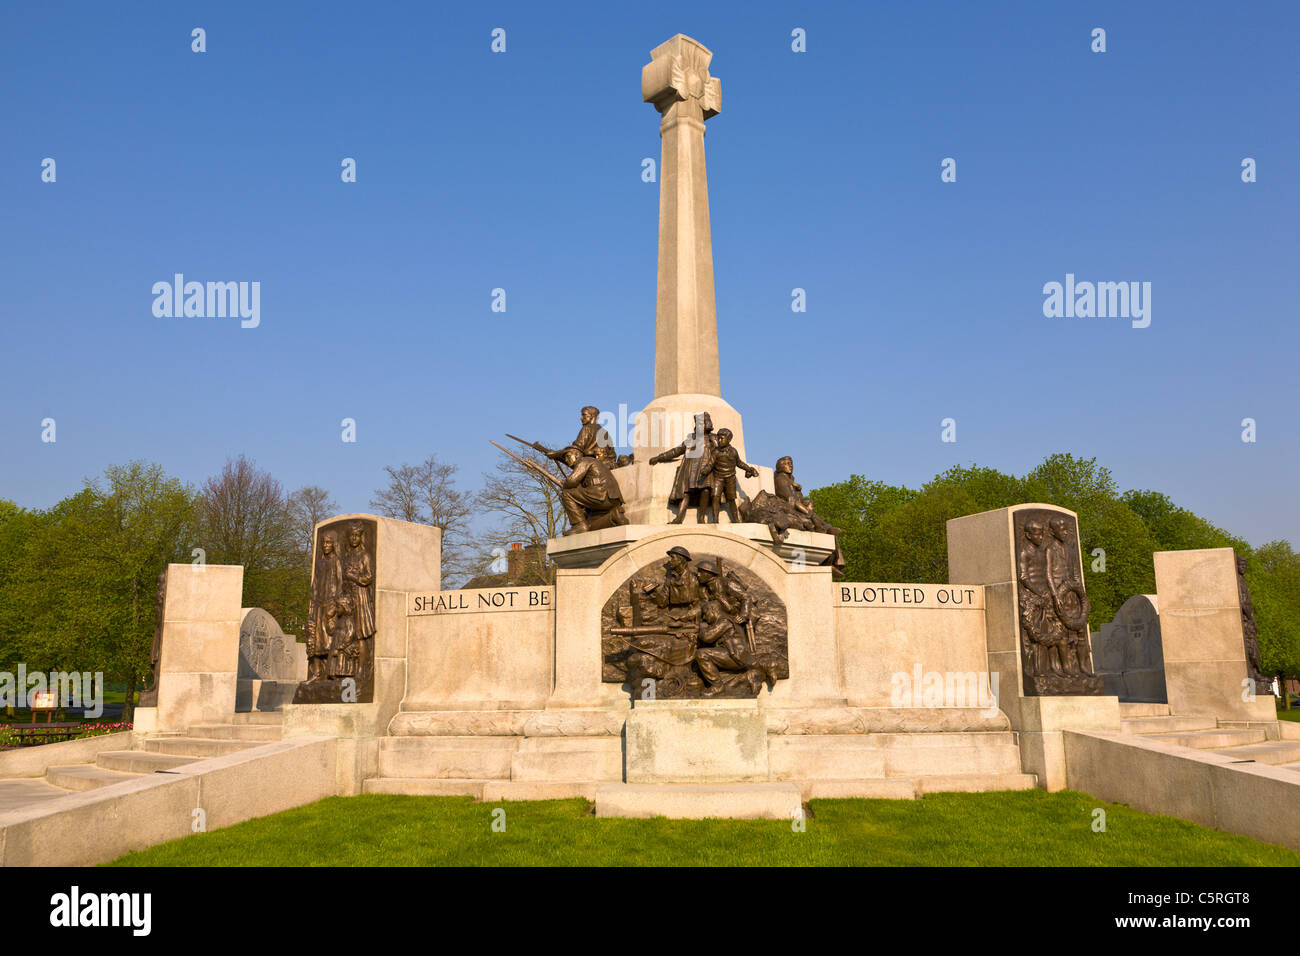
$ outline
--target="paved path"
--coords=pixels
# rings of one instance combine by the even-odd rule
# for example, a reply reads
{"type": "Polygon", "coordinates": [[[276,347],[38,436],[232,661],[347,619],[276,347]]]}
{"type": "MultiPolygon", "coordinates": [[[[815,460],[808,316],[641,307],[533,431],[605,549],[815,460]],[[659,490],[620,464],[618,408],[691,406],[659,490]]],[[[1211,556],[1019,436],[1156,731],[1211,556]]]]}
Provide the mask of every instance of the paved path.
{"type": "Polygon", "coordinates": [[[69,795],[72,791],[66,790],[53,786],[39,778],[0,780],[0,817],[12,812],[29,808],[51,800],[69,795]]]}

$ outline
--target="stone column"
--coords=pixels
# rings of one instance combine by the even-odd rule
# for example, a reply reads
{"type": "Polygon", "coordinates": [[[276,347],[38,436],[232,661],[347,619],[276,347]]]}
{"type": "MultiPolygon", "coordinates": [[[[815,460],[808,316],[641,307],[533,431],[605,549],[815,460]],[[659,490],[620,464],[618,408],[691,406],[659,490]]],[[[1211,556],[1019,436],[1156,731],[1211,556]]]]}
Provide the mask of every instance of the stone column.
{"type": "Polygon", "coordinates": [[[156,707],[141,707],[136,710],[135,729],[139,733],[187,731],[193,725],[204,723],[230,723],[235,712],[243,572],[243,566],[172,564],[168,566],[156,707]]]}
{"type": "Polygon", "coordinates": [[[1159,610],[1159,624],[1168,702],[1174,716],[1209,716],[1238,721],[1271,721],[1277,719],[1272,694],[1255,695],[1246,660],[1235,554],[1231,547],[1155,553],[1153,559],[1159,610]]]}
{"type": "MultiPolygon", "coordinates": [[[[654,49],[642,72],[643,100],[653,104],[660,115],[661,152],[654,400],[636,416],[633,442],[637,462],[617,472],[627,514],[634,523],[660,524],[671,516],[667,502],[676,465],[648,468],[648,458],[679,445],[693,430],[694,414],[709,412],[716,430],[725,427],[733,432],[732,444],[743,457],[747,457],[742,415],[721,397],[718,340],[704,144],[705,121],[720,112],[720,81],[708,73],[712,53],[697,41],[679,34],[654,49]]],[[[759,478],[738,478],[744,497],[772,488],[771,469],[763,466],[759,478]]]]}
{"type": "Polygon", "coordinates": [[[642,97],[661,113],[660,217],[659,226],[655,388],[655,397],[683,393],[720,396],[716,315],[704,148],[705,121],[720,111],[720,81],[707,73],[712,53],[699,42],[680,34],[655,48],[642,72],[642,97]]]}

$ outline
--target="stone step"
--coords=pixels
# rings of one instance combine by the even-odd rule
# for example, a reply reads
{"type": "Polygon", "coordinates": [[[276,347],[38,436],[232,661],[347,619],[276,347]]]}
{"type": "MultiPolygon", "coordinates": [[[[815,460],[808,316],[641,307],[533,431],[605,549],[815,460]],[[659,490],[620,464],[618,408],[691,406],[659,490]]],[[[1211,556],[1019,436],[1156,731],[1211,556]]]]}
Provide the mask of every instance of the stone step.
{"type": "Polygon", "coordinates": [[[223,740],[189,737],[164,737],[145,740],[145,748],[147,752],[202,758],[225,755],[260,746],[259,742],[249,741],[223,740]]]}
{"type": "Polygon", "coordinates": [[[1182,731],[1212,730],[1218,728],[1217,719],[1210,717],[1145,716],[1121,719],[1121,728],[1124,733],[1139,735],[1170,733],[1182,731]]]}
{"type": "Polygon", "coordinates": [[[1002,773],[956,774],[939,774],[922,776],[915,778],[919,794],[946,792],[987,792],[1009,790],[1030,790],[1036,787],[1036,774],[1019,772],[1004,772],[1002,773]]]}
{"type": "Polygon", "coordinates": [[[1283,765],[1300,762],[1300,740],[1295,741],[1268,741],[1243,745],[1235,747],[1219,749],[1215,752],[1234,759],[1270,765],[1283,765]]]}
{"type": "Polygon", "coordinates": [[[774,781],[839,780],[880,780],[886,777],[887,750],[871,743],[866,736],[847,735],[842,738],[812,737],[769,737],[768,760],[769,774],[774,781]]]}
{"type": "Polygon", "coordinates": [[[489,781],[485,784],[482,798],[484,802],[568,799],[580,797],[594,802],[596,791],[601,784],[596,782],[564,781],[489,781]]]}
{"type": "Polygon", "coordinates": [[[1036,777],[1032,774],[1014,771],[1010,772],[933,774],[915,776],[892,777],[881,780],[823,780],[799,782],[805,799],[864,798],[917,799],[927,793],[950,792],[984,792],[1035,789],[1036,777]]]}
{"type": "Polygon", "coordinates": [[[915,778],[896,777],[887,779],[833,779],[806,781],[793,781],[799,786],[804,800],[856,798],[879,799],[916,799],[918,795],[915,778]]]}
{"type": "Polygon", "coordinates": [[[988,774],[1019,773],[1022,768],[1018,744],[1004,741],[992,741],[976,746],[947,748],[927,747],[909,748],[898,746],[886,752],[885,776],[941,776],[967,774],[988,774]]]}
{"type": "Polygon", "coordinates": [[[362,793],[371,793],[434,796],[469,796],[482,800],[486,780],[383,777],[366,779],[362,785],[362,793]]]}
{"type": "Polygon", "coordinates": [[[238,712],[233,715],[232,722],[236,724],[271,725],[283,725],[283,712],[272,712],[252,711],[250,712],[238,712]]]}
{"type": "Polygon", "coordinates": [[[267,742],[280,740],[282,736],[282,726],[272,724],[232,724],[203,724],[191,726],[188,732],[189,737],[213,739],[232,739],[267,742]]]}
{"type": "Polygon", "coordinates": [[[965,773],[1012,773],[1021,771],[1020,757],[1016,734],[1004,732],[899,733],[831,736],[769,735],[769,765],[773,780],[866,780],[919,775],[965,773]]]}
{"type": "Polygon", "coordinates": [[[794,820],[802,815],[802,798],[799,788],[791,783],[720,784],[694,785],[674,784],[670,785],[612,783],[599,785],[595,795],[595,809],[597,817],[624,817],[647,818],[660,816],[681,819],[729,818],[794,820]]]}
{"type": "Polygon", "coordinates": [[[561,750],[550,752],[515,752],[511,760],[509,777],[512,781],[529,782],[559,782],[583,779],[595,781],[622,781],[624,776],[624,763],[621,741],[615,738],[616,749],[561,750]]]}
{"type": "Polygon", "coordinates": [[[1171,716],[1170,706],[1166,703],[1130,702],[1120,702],[1119,706],[1121,718],[1131,718],[1155,716],[1171,716]]]}
{"type": "Polygon", "coordinates": [[[510,779],[512,759],[519,746],[519,737],[387,737],[380,740],[379,777],[413,778],[510,779]]]}
{"type": "Polygon", "coordinates": [[[81,791],[91,790],[129,780],[139,779],[138,775],[105,769],[94,764],[83,764],[47,768],[45,780],[52,785],[66,790],[81,791]]]}
{"type": "Polygon", "coordinates": [[[1180,746],[1204,750],[1214,750],[1267,741],[1267,733],[1262,730],[1237,730],[1225,729],[1212,731],[1207,730],[1178,734],[1161,734],[1151,735],[1151,739],[1160,740],[1180,746]]]}
{"type": "Polygon", "coordinates": [[[138,774],[169,770],[195,762],[195,757],[173,755],[143,751],[106,751],[97,755],[96,764],[103,769],[138,774]]]}

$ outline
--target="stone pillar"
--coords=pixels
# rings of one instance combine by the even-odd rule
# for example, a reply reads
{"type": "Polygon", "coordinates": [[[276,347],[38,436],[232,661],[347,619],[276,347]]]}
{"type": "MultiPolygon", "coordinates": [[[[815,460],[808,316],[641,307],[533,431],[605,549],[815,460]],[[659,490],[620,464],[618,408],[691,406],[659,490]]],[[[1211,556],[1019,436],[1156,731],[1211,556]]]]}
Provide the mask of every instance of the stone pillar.
{"type": "Polygon", "coordinates": [[[140,732],[182,732],[200,723],[230,723],[235,711],[239,652],[243,566],[171,564],[168,568],[157,691],[157,706],[137,708],[134,728],[140,732]]]}
{"type": "MultiPolygon", "coordinates": [[[[1037,774],[1039,785],[1053,792],[1066,786],[1063,730],[1121,730],[1117,697],[1090,695],[1029,696],[1026,687],[1018,593],[1016,513],[1032,509],[1050,511],[1069,517],[1077,529],[1077,515],[1052,505],[1029,503],[953,519],[946,522],[950,584],[979,584],[985,586],[985,618],[990,680],[997,692],[998,707],[1006,713],[1013,729],[1019,732],[1023,771],[1037,774]]],[[[1076,534],[1072,545],[1082,567],[1076,534]]]]}
{"type": "Polygon", "coordinates": [[[642,69],[642,97],[661,113],[660,217],[659,226],[655,388],[655,397],[683,393],[720,396],[716,316],[704,148],[705,121],[720,111],[720,81],[707,73],[712,53],[699,42],[679,34],[651,51],[652,61],[642,69]]]}
{"type": "Polygon", "coordinates": [[[1168,703],[1175,716],[1212,716],[1229,720],[1275,721],[1275,702],[1271,695],[1255,695],[1246,660],[1235,554],[1231,548],[1157,552],[1153,557],[1159,609],[1159,621],[1168,703]]]}
{"type": "Polygon", "coordinates": [[[618,704],[626,708],[626,696],[620,693],[619,686],[602,684],[601,613],[603,602],[601,569],[560,569],[556,572],[555,645],[554,688],[546,706],[550,709],[592,708],[618,704]]]}
{"type": "Polygon", "coordinates": [[[329,518],[315,526],[315,544],[318,549],[327,526],[343,535],[352,521],[374,522],[374,612],[375,616],[373,700],[365,703],[298,703],[284,706],[283,736],[328,735],[339,737],[337,769],[340,794],[358,794],[362,780],[377,774],[378,738],[384,736],[406,693],[408,657],[420,654],[420,649],[408,647],[407,591],[437,591],[440,586],[441,560],[441,528],[367,514],[351,514],[329,518]]]}

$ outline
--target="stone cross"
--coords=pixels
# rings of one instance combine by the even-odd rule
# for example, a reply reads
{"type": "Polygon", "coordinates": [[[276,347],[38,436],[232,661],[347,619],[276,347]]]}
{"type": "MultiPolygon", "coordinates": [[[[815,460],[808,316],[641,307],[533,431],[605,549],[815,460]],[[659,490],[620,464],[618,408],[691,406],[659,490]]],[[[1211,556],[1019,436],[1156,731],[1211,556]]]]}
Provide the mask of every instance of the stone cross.
{"type": "Polygon", "coordinates": [[[656,318],[655,397],[684,393],[720,396],[716,311],[704,147],[705,121],[720,111],[720,80],[707,74],[712,52],[696,41],[680,33],[654,49],[642,72],[643,100],[652,103],[661,115],[660,200],[656,318]]]}

